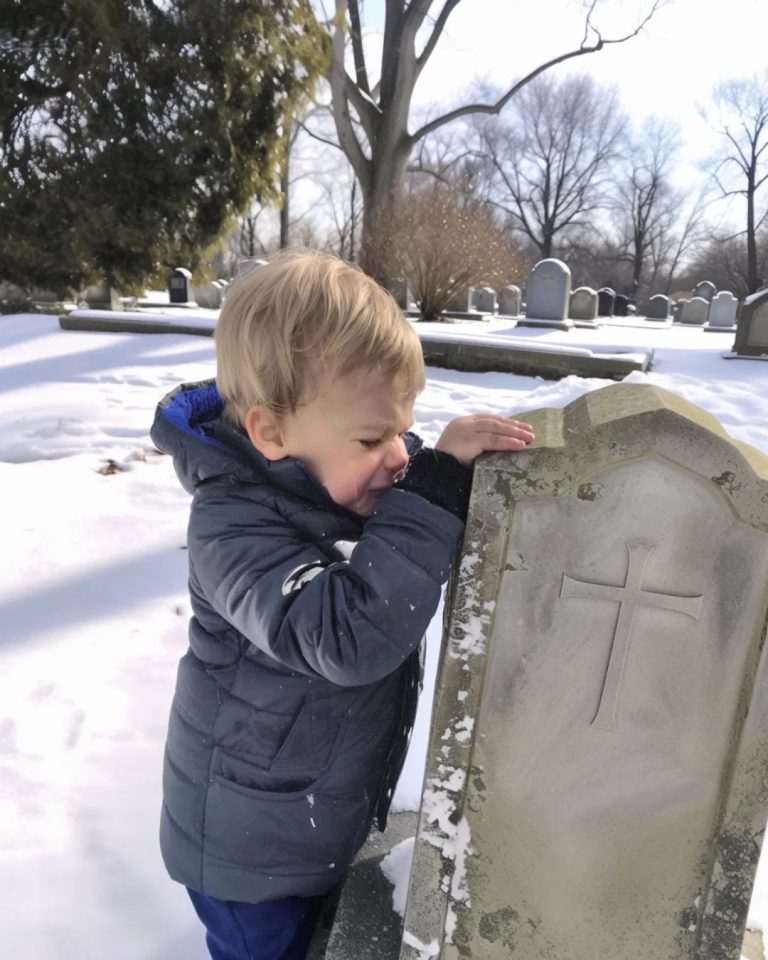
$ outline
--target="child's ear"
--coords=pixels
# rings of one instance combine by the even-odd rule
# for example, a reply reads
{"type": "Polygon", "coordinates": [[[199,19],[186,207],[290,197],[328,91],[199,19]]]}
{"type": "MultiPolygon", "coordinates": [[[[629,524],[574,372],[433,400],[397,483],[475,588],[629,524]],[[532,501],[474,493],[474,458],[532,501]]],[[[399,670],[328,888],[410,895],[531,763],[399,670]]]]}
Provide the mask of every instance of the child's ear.
{"type": "Polygon", "coordinates": [[[273,412],[264,406],[254,406],[248,410],[245,418],[244,425],[249,438],[255,447],[269,460],[279,460],[286,456],[284,448],[281,428],[279,420],[273,412]]]}

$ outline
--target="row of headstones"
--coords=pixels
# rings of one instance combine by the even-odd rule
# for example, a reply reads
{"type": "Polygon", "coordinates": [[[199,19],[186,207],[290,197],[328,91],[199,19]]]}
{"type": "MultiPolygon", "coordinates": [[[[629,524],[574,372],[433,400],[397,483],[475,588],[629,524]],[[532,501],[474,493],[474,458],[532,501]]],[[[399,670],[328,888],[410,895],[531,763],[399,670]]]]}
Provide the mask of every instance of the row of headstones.
{"type": "MultiPolygon", "coordinates": [[[[168,284],[169,301],[173,304],[196,305],[212,309],[219,309],[222,305],[226,290],[232,281],[219,278],[208,284],[192,288],[190,282],[192,274],[187,268],[176,268],[169,277],[168,284]]],[[[266,263],[266,260],[255,258],[245,258],[238,262],[235,274],[235,279],[266,263]]]]}
{"type": "MultiPolygon", "coordinates": [[[[631,298],[606,286],[597,290],[584,285],[571,291],[570,271],[566,264],[554,258],[538,261],[528,279],[525,311],[528,317],[546,321],[561,322],[567,320],[594,321],[601,317],[628,316],[636,312],[636,307],[631,298]]],[[[659,294],[650,299],[645,316],[650,320],[672,320],[683,323],[702,324],[709,322],[710,326],[728,328],[735,327],[739,300],[727,290],[716,294],[716,286],[710,281],[701,281],[695,288],[690,299],[682,299],[674,302],[668,297],[659,294]]],[[[488,286],[470,288],[454,300],[450,307],[452,311],[519,316],[522,310],[522,295],[519,286],[509,284],[498,292],[488,286]]],[[[408,299],[403,280],[395,295],[408,299]]]]}

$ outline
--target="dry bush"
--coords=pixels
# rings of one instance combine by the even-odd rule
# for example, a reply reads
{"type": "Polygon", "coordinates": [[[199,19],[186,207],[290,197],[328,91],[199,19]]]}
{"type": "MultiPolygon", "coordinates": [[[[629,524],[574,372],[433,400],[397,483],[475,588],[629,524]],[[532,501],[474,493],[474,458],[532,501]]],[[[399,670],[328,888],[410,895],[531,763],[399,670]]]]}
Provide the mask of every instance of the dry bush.
{"type": "Polygon", "coordinates": [[[372,244],[375,254],[375,272],[379,279],[405,278],[424,319],[438,319],[454,298],[472,286],[483,284],[497,289],[522,277],[525,271],[524,261],[518,249],[506,232],[496,224],[489,208],[458,190],[441,184],[435,184],[428,187],[410,191],[401,198],[392,200],[373,223],[372,244]]]}

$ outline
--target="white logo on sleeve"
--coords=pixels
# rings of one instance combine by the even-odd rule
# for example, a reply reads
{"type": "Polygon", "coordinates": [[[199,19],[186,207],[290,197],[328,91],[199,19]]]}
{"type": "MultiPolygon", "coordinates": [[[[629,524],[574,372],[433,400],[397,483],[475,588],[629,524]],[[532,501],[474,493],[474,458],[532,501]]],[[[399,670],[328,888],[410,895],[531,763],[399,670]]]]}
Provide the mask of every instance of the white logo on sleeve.
{"type": "Polygon", "coordinates": [[[299,590],[325,569],[327,565],[324,561],[315,561],[311,563],[302,564],[290,572],[283,583],[281,591],[283,596],[287,596],[291,593],[299,590]]]}

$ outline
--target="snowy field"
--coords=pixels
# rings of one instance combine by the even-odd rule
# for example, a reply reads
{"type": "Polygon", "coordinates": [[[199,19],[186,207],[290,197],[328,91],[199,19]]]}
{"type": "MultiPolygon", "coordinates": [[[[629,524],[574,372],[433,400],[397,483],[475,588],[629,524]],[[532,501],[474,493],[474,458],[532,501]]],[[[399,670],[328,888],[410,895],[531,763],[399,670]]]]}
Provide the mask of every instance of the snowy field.
{"type": "MultiPolygon", "coordinates": [[[[168,458],[156,454],[147,435],[157,401],[177,383],[214,376],[213,341],[204,337],[63,332],[53,316],[0,316],[0,518],[5,558],[0,573],[0,833],[3,904],[0,914],[0,959],[13,960],[206,960],[202,935],[183,890],[165,877],[156,842],[164,732],[178,658],[185,651],[187,616],[185,533],[188,504],[168,458]]],[[[656,351],[652,373],[630,375],[632,381],[653,383],[679,394],[715,415],[731,435],[768,453],[768,362],[722,359],[732,346],[733,333],[706,333],[698,327],[659,329],[630,320],[591,331],[514,330],[515,336],[572,345],[653,346],[656,351]]],[[[428,369],[428,386],[416,406],[416,430],[432,443],[453,416],[485,410],[518,414],[541,407],[561,406],[608,381],[570,377],[557,382],[503,374],[475,374],[428,369]]],[[[430,698],[424,695],[409,760],[395,799],[399,809],[416,809],[420,791],[430,698]]],[[[750,927],[768,930],[768,853],[762,862],[749,919],[750,927]]],[[[440,611],[429,634],[428,680],[434,676],[440,611]]]]}

